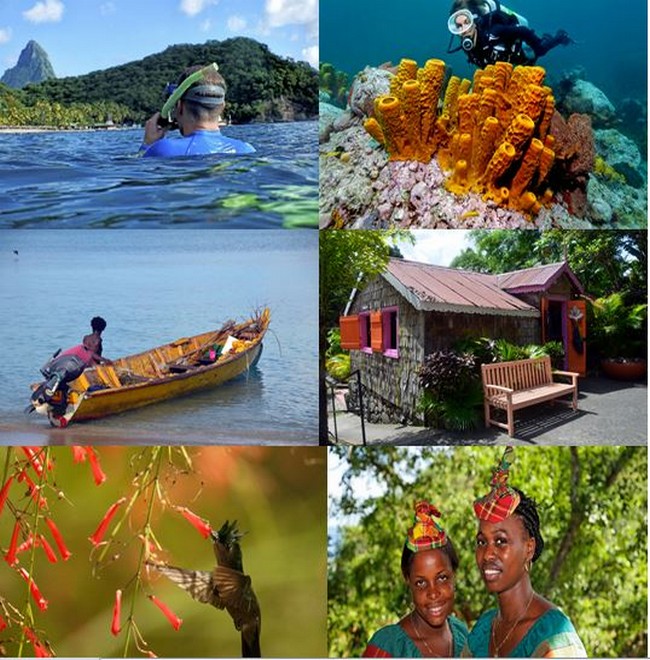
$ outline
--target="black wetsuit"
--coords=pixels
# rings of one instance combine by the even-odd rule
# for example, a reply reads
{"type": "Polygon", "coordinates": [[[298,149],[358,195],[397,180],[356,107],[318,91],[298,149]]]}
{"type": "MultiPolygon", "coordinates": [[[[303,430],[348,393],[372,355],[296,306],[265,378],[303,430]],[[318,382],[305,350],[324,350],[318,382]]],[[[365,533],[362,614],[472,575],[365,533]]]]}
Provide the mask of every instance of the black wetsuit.
{"type": "Polygon", "coordinates": [[[510,62],[514,65],[524,64],[531,65],[541,56],[557,45],[571,43],[565,31],[559,31],[555,36],[545,35],[540,38],[533,30],[526,26],[519,25],[516,17],[498,9],[476,19],[477,37],[475,47],[467,51],[468,61],[480,67],[500,61],[510,62]]]}

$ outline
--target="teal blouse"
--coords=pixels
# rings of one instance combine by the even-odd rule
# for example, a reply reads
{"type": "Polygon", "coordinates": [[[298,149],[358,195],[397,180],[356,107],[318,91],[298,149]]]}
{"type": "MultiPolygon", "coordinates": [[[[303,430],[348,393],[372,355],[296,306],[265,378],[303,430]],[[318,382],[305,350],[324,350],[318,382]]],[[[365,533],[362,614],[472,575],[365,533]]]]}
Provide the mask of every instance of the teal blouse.
{"type": "MultiPolygon", "coordinates": [[[[537,619],[517,646],[510,652],[508,657],[527,658],[532,657],[559,658],[587,658],[586,651],[570,619],[560,609],[550,609],[537,619]]],[[[492,623],[498,611],[496,608],[487,611],[478,619],[468,637],[466,646],[462,653],[463,657],[490,657],[489,647],[492,623]]]]}
{"type": "MultiPolygon", "coordinates": [[[[362,657],[423,658],[419,649],[399,624],[393,624],[384,627],[373,634],[362,657]]],[[[450,616],[448,620],[453,640],[453,657],[459,657],[466,643],[468,632],[466,625],[454,616],[450,616]]]]}

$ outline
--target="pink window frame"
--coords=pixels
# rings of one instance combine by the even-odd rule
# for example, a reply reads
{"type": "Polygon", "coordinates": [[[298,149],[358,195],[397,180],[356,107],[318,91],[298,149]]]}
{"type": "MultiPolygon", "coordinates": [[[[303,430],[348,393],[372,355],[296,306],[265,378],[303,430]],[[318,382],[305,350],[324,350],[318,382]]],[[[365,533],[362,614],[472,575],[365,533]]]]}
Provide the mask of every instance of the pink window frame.
{"type": "Polygon", "coordinates": [[[370,311],[366,312],[361,312],[358,314],[359,318],[360,340],[360,351],[372,354],[371,337],[370,330],[371,326],[370,321],[370,311]]]}
{"type": "Polygon", "coordinates": [[[382,308],[382,331],[383,353],[384,356],[392,358],[399,358],[399,306],[394,306],[390,307],[382,308]],[[396,330],[395,335],[396,345],[394,349],[387,346],[390,336],[390,320],[393,313],[395,314],[396,320],[396,330]]]}

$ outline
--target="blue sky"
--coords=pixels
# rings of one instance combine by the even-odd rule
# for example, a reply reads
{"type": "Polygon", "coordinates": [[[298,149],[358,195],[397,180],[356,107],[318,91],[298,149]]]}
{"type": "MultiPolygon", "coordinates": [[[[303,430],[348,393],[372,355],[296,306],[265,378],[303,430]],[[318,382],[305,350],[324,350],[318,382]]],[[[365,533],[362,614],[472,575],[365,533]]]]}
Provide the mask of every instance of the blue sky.
{"type": "Polygon", "coordinates": [[[309,62],[316,68],[318,63],[318,0],[0,0],[0,74],[15,64],[21,51],[30,39],[37,41],[47,52],[57,77],[77,75],[126,63],[163,50],[168,46],[181,43],[202,43],[209,39],[221,40],[237,36],[247,36],[268,45],[271,51],[279,55],[309,62]]]}

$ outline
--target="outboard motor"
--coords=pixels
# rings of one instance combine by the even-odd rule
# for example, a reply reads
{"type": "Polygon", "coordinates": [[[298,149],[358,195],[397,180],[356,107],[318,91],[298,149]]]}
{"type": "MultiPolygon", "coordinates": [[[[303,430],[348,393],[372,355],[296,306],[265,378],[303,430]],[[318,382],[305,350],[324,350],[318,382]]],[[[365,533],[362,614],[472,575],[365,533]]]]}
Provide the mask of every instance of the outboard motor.
{"type": "Polygon", "coordinates": [[[75,355],[60,355],[60,348],[40,370],[46,380],[37,387],[32,394],[30,405],[25,409],[25,413],[30,413],[38,407],[43,406],[48,406],[61,415],[67,406],[67,384],[80,376],[86,367],[83,361],[75,355]]]}

